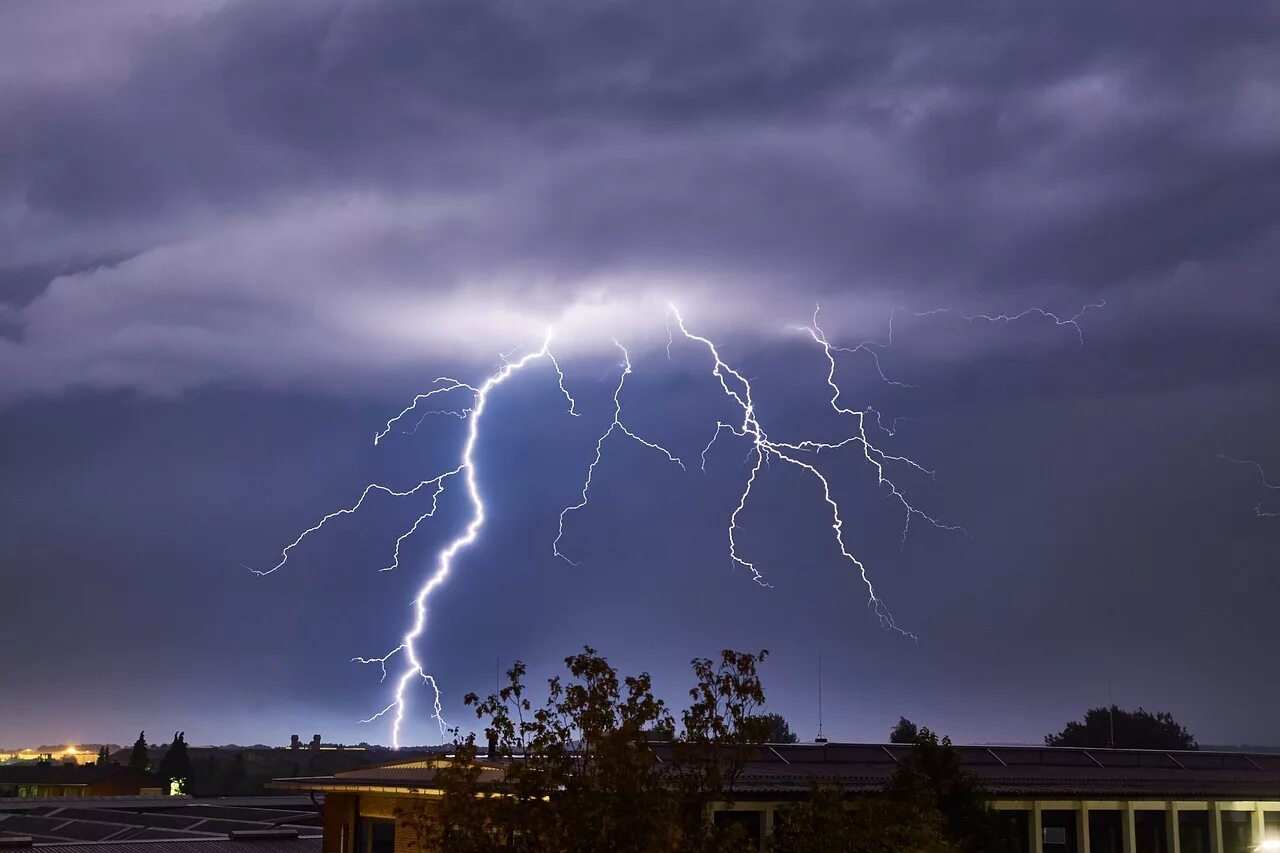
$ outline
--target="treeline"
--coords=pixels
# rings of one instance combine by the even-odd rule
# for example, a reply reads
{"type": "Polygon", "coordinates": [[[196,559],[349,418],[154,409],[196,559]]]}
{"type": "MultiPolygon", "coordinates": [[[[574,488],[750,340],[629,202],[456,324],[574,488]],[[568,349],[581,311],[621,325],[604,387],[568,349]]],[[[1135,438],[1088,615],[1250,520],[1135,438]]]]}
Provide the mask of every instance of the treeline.
{"type": "MultiPolygon", "coordinates": [[[[648,673],[624,677],[590,647],[566,659],[567,675],[549,679],[545,698],[536,704],[524,683],[525,666],[517,662],[508,672],[508,684],[485,699],[471,693],[465,700],[483,723],[489,753],[505,760],[499,773],[483,764],[474,734],[459,738],[454,759],[437,772],[436,785],[444,794],[438,802],[418,805],[400,815],[418,849],[537,851],[686,851],[716,853],[754,849],[741,823],[705,819],[711,804],[733,804],[741,775],[760,745],[769,741],[779,718],[761,713],[766,697],[756,666],[767,656],[725,650],[718,659],[695,659],[688,705],[677,716],[654,694],[648,673]],[[655,762],[649,743],[656,738],[666,741],[663,762],[655,762]]],[[[949,740],[918,729],[908,755],[884,789],[855,799],[816,780],[809,799],[786,809],[772,843],[779,853],[834,851],[961,853],[1004,850],[1009,831],[986,806],[981,788],[962,768],[949,740]]]]}

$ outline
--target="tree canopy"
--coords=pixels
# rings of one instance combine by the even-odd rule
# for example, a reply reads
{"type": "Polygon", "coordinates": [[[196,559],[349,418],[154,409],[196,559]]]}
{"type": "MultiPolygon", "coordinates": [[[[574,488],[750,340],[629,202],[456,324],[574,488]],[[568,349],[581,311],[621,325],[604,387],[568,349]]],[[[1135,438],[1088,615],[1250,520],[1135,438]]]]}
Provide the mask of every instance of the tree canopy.
{"type": "Polygon", "coordinates": [[[910,744],[915,741],[919,733],[919,728],[916,724],[904,717],[900,716],[899,720],[890,733],[889,742],[895,744],[910,744]]]}
{"type": "Polygon", "coordinates": [[[779,853],[991,853],[1018,849],[1009,842],[1008,828],[996,813],[987,808],[976,779],[961,768],[959,758],[949,741],[921,727],[883,793],[851,797],[837,787],[814,782],[808,799],[786,808],[779,819],[772,848],[779,853]]]}
{"type": "Polygon", "coordinates": [[[133,746],[127,766],[138,771],[147,772],[150,768],[150,761],[148,753],[148,747],[145,737],[145,732],[140,732],[139,736],[133,746]]]}
{"type": "Polygon", "coordinates": [[[477,757],[474,734],[459,740],[455,759],[438,771],[436,782],[444,794],[436,809],[424,805],[401,816],[411,829],[411,844],[424,850],[481,851],[502,843],[514,851],[588,851],[728,853],[747,849],[747,834],[738,826],[721,827],[705,820],[704,805],[710,798],[731,799],[734,782],[743,765],[768,732],[767,715],[757,714],[765,696],[755,667],[768,655],[725,651],[718,657],[692,660],[695,683],[677,735],[675,718],[663,700],[654,696],[649,674],[621,677],[602,655],[588,647],[565,660],[568,676],[549,679],[545,703],[534,704],[523,681],[527,669],[519,661],[507,672],[508,683],[490,697],[467,696],[500,758],[524,757],[506,764],[502,780],[489,782],[477,757]],[[656,733],[671,745],[673,762],[657,762],[648,743],[656,733]],[[499,789],[504,797],[476,796],[499,789]]]}
{"type": "Polygon", "coordinates": [[[1113,705],[1109,708],[1097,707],[1087,710],[1083,721],[1069,722],[1060,733],[1046,735],[1044,739],[1047,746],[1058,747],[1116,748],[1174,750],[1197,750],[1199,746],[1193,735],[1167,712],[1152,713],[1140,707],[1133,711],[1128,711],[1113,705]],[[1111,738],[1114,724],[1114,744],[1111,738]]]}
{"type": "MultiPolygon", "coordinates": [[[[525,684],[526,666],[517,661],[507,673],[507,684],[485,699],[471,693],[464,699],[475,711],[493,748],[481,759],[474,734],[458,738],[454,754],[439,767],[435,781],[442,799],[408,806],[398,815],[409,829],[409,847],[473,853],[494,850],[588,853],[605,850],[627,853],[737,853],[758,848],[741,825],[707,819],[711,802],[733,803],[738,776],[764,743],[794,734],[779,715],[760,712],[766,698],[757,667],[768,654],[724,650],[719,657],[692,660],[694,686],[679,720],[654,692],[648,673],[623,677],[599,653],[589,647],[565,660],[568,675],[550,678],[543,703],[535,702],[525,684]],[[664,742],[662,761],[657,761],[651,744],[657,734],[664,742]]],[[[920,729],[907,759],[901,761],[891,784],[879,795],[850,798],[842,789],[815,784],[811,798],[785,810],[773,849],[787,853],[965,853],[1000,851],[997,825],[972,777],[962,771],[949,741],[920,729]]]]}
{"type": "Polygon", "coordinates": [[[175,784],[178,793],[186,793],[189,787],[191,776],[191,763],[185,740],[185,732],[175,732],[173,740],[159,763],[158,772],[166,778],[171,784],[175,784]]]}
{"type": "Polygon", "coordinates": [[[754,716],[751,724],[761,726],[764,743],[770,743],[789,744],[798,742],[798,737],[791,729],[788,722],[782,715],[775,713],[768,713],[754,716]]]}

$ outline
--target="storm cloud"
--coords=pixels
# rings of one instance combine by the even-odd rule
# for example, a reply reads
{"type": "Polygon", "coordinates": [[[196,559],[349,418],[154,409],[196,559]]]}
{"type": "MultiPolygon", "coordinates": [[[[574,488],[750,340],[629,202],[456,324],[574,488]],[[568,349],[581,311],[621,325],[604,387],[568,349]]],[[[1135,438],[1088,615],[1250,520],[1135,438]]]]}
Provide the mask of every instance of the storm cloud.
{"type": "Polygon", "coordinates": [[[410,396],[443,372],[477,378],[552,325],[583,420],[568,423],[545,374],[510,388],[481,447],[492,490],[492,528],[447,590],[426,650],[456,717],[464,690],[487,688],[494,656],[531,660],[539,676],[584,641],[681,695],[684,661],[731,644],[773,647],[775,706],[807,734],[814,658],[827,660],[835,737],[878,738],[901,712],[965,739],[1032,740],[1099,703],[1113,677],[1119,702],[1172,708],[1204,741],[1276,740],[1271,664],[1276,526],[1256,516],[1257,473],[1217,457],[1257,458],[1280,472],[1280,6],[1254,0],[1209,6],[1185,1],[1064,3],[839,0],[11,0],[0,9],[0,672],[21,681],[29,701],[0,709],[0,741],[117,738],[146,726],[205,731],[193,741],[267,738],[267,732],[379,739],[352,722],[382,706],[369,671],[351,672],[351,655],[382,654],[433,548],[463,520],[458,504],[412,541],[404,572],[369,576],[402,528],[373,512],[298,556],[296,571],[258,580],[242,564],[258,564],[374,478],[397,485],[436,471],[457,449],[455,420],[373,449],[368,439],[410,396]],[[678,472],[611,454],[601,471],[600,504],[572,533],[583,569],[550,555],[558,510],[579,491],[616,364],[611,337],[630,346],[638,364],[627,398],[640,429],[694,457],[717,418],[697,390],[711,382],[703,364],[663,353],[668,301],[759,381],[764,416],[797,436],[830,417],[824,362],[793,324],[820,318],[835,344],[877,340],[886,386],[866,350],[840,354],[840,377],[851,398],[911,419],[886,443],[938,470],[936,481],[909,470],[912,498],[973,539],[927,528],[900,542],[901,520],[861,469],[840,467],[850,527],[878,587],[920,647],[883,635],[864,609],[865,589],[830,552],[813,491],[781,478],[760,494],[751,541],[777,586],[767,594],[729,570],[722,526],[738,497],[736,458],[677,481],[678,472]],[[960,314],[1042,312],[1009,323],[965,322],[960,314]],[[87,684],[104,712],[78,716],[87,684]]]}
{"type": "Polygon", "coordinates": [[[694,305],[710,323],[759,332],[762,317],[804,318],[818,301],[853,334],[880,327],[893,306],[1001,311],[1036,305],[1067,314],[1102,298],[1113,304],[1127,335],[1170,321],[1220,330],[1226,312],[1271,339],[1280,316],[1270,272],[1277,261],[1280,113],[1274,5],[1244,2],[1225,15],[1197,4],[1075,4],[1059,11],[1016,4],[856,3],[232,3],[89,6],[53,20],[32,2],[11,8],[8,43],[21,46],[0,101],[0,233],[9,333],[0,344],[0,378],[20,393],[86,385],[172,392],[211,381],[303,382],[318,361],[363,382],[401,358],[465,351],[484,359],[525,340],[575,306],[593,306],[624,326],[640,301],[694,305]]]}

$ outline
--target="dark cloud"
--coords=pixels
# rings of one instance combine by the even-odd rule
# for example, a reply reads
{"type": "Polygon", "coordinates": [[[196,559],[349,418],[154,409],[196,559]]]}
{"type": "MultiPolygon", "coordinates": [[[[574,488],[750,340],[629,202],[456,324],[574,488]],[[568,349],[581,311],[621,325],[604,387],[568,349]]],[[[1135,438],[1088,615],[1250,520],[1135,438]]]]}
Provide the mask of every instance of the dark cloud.
{"type": "MultiPolygon", "coordinates": [[[[1036,686],[1041,716],[1070,714],[1108,653],[1130,674],[1168,648],[1204,673],[1242,644],[1266,645],[1265,633],[1223,614],[1235,599],[1259,622],[1268,550],[1241,484],[1239,508],[1205,496],[1236,481],[1212,462],[1219,451],[1273,456],[1280,340],[1280,169],[1280,13],[1272,2],[1236,2],[1229,13],[1192,3],[682,2],[511,2],[507,0],[128,3],[8,3],[0,14],[0,428],[8,530],[23,592],[42,606],[12,631],[30,637],[52,606],[42,566],[65,573],[75,609],[132,589],[230,697],[222,713],[235,718],[243,659],[272,644],[271,631],[224,638],[226,657],[209,664],[228,618],[214,616],[188,639],[170,607],[189,579],[169,569],[185,561],[221,615],[249,600],[250,620],[305,639],[315,624],[288,594],[227,582],[219,572],[278,546],[279,535],[345,502],[375,461],[347,448],[438,370],[472,374],[561,320],[572,381],[586,382],[605,371],[594,350],[618,333],[644,358],[665,342],[662,309],[673,298],[764,376],[784,411],[823,399],[784,378],[814,358],[786,328],[820,305],[835,341],[886,340],[889,312],[902,306],[884,368],[919,389],[882,388],[863,352],[841,363],[855,394],[924,421],[894,440],[940,465],[945,486],[919,485],[946,515],[984,530],[977,546],[926,538],[917,551],[897,551],[896,521],[871,512],[865,532],[891,599],[934,634],[928,655],[892,644],[846,612],[855,584],[817,604],[803,584],[764,603],[735,588],[711,623],[693,625],[680,595],[685,560],[719,563],[722,493],[681,492],[686,520],[664,545],[628,540],[622,517],[652,518],[652,504],[621,505],[582,546],[626,579],[578,591],[585,622],[550,630],[527,609],[501,609],[509,644],[553,660],[596,630],[642,661],[625,594],[637,593],[669,634],[673,661],[721,641],[785,645],[787,689],[807,690],[803,668],[814,646],[845,648],[848,678],[871,679],[891,711],[846,717],[851,727],[968,698],[955,730],[989,737],[974,682],[1017,704],[1021,686],[973,663],[1006,656],[1036,686]],[[1037,305],[1066,317],[1102,299],[1080,322],[1085,342],[1042,317],[1001,324],[910,314],[943,305],[999,315],[1037,305]],[[1190,604],[1216,554],[1226,575],[1207,612],[1190,604]],[[813,623],[801,639],[765,627],[752,634],[725,615],[739,607],[754,625],[813,623]],[[1103,599],[1095,625],[1053,623],[1065,600],[1081,611],[1103,599]],[[664,558],[649,587],[633,579],[664,558]],[[849,650],[848,622],[866,648],[849,650]]],[[[293,639],[265,658],[280,687],[271,719],[289,719],[294,687],[342,678],[333,703],[308,692],[305,712],[340,721],[365,708],[369,684],[309,658],[293,639]]],[[[343,610],[356,588],[306,588],[333,660],[378,649],[388,627],[343,610]]],[[[1145,695],[1187,702],[1216,738],[1268,736],[1265,721],[1211,707],[1172,664],[1140,679],[1145,695]]],[[[485,560],[559,570],[524,553],[548,520],[541,506],[513,511],[485,560]]],[[[492,451],[518,469],[512,485],[536,497],[563,451],[521,463],[519,443],[492,451]]],[[[484,617],[483,589],[464,588],[439,636],[484,617]]],[[[338,545],[316,575],[345,570],[377,545],[366,539],[338,545]]],[[[689,378],[658,359],[646,400],[677,393],[689,378]]],[[[815,586],[833,582],[808,544],[791,561],[815,586]]],[[[129,675],[116,658],[93,659],[124,686],[112,701],[128,703],[129,675]]],[[[809,532],[795,500],[768,504],[783,522],[809,532]]],[[[521,575],[511,600],[556,601],[521,575]]],[[[392,584],[362,605],[379,614],[405,592],[392,584]]],[[[511,649],[459,651],[455,682],[480,658],[511,649]]],[[[719,595],[721,574],[693,582],[698,603],[719,595]]],[[[121,648],[141,654],[153,637],[133,625],[121,648]]],[[[1243,665],[1214,674],[1225,693],[1243,665]]],[[[1024,739],[1060,721],[1025,721],[1024,739]]]]}

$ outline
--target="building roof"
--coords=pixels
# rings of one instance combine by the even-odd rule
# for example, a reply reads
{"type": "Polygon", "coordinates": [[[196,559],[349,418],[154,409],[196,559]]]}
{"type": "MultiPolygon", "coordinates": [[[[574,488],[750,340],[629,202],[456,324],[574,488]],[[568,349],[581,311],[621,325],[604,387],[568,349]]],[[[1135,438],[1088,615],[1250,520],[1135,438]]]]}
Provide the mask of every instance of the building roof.
{"type": "MultiPolygon", "coordinates": [[[[1226,752],[1121,750],[979,745],[955,747],[963,767],[976,776],[989,795],[1008,799],[1280,799],[1280,754],[1226,752]]],[[[824,744],[772,744],[753,750],[733,788],[738,796],[786,796],[804,793],[814,780],[838,785],[853,793],[870,793],[883,789],[911,747],[891,744],[828,743],[824,744]]],[[[323,776],[274,780],[272,787],[290,790],[337,791],[341,790],[418,791],[434,785],[435,763],[418,761],[323,776]]],[[[671,763],[675,759],[670,743],[650,743],[657,761],[671,763]]],[[[501,763],[490,763],[487,771],[495,781],[501,777],[501,763]]]]}
{"type": "MultiPolygon", "coordinates": [[[[1008,798],[1191,798],[1280,799],[1280,755],[1233,753],[992,746],[955,746],[961,765],[975,776],[990,795],[1008,798]]],[[[793,794],[805,791],[813,779],[837,784],[852,792],[871,792],[883,788],[909,750],[908,745],[854,744],[831,743],[774,745],[759,750],[748,761],[734,789],[737,794],[793,794]]],[[[671,759],[670,746],[654,743],[655,754],[661,759],[671,759]]]]}
{"type": "Polygon", "coordinates": [[[68,843],[38,844],[38,848],[49,853],[320,853],[322,841],[320,834],[296,838],[277,838],[243,839],[214,838],[172,840],[139,840],[122,842],[68,843]]]}
{"type": "MultiPolygon", "coordinates": [[[[180,800],[170,808],[155,811],[149,803],[138,809],[135,801],[112,805],[103,801],[77,802],[79,797],[54,801],[28,800],[30,807],[20,812],[0,811],[0,837],[29,836],[37,844],[62,844],[91,842],[128,842],[228,840],[235,833],[237,841],[288,842],[320,834],[321,819],[314,805],[293,803],[284,807],[258,807],[239,803],[228,805],[215,801],[180,800]],[[260,836],[252,839],[243,838],[244,833],[260,836]]],[[[258,798],[258,803],[269,803],[272,798],[258,798]]],[[[291,846],[295,853],[307,853],[301,848],[291,846]]],[[[148,853],[162,853],[148,845],[148,853]]],[[[207,853],[216,853],[213,849],[200,848],[207,853]]],[[[113,845],[111,853],[122,848],[113,845]]],[[[254,846],[261,853],[270,853],[254,846]]]]}
{"type": "Polygon", "coordinates": [[[139,787],[167,787],[167,780],[158,774],[146,773],[123,765],[84,765],[53,763],[0,766],[0,784],[41,784],[70,786],[91,784],[105,780],[122,777],[139,783],[139,787]]]}

